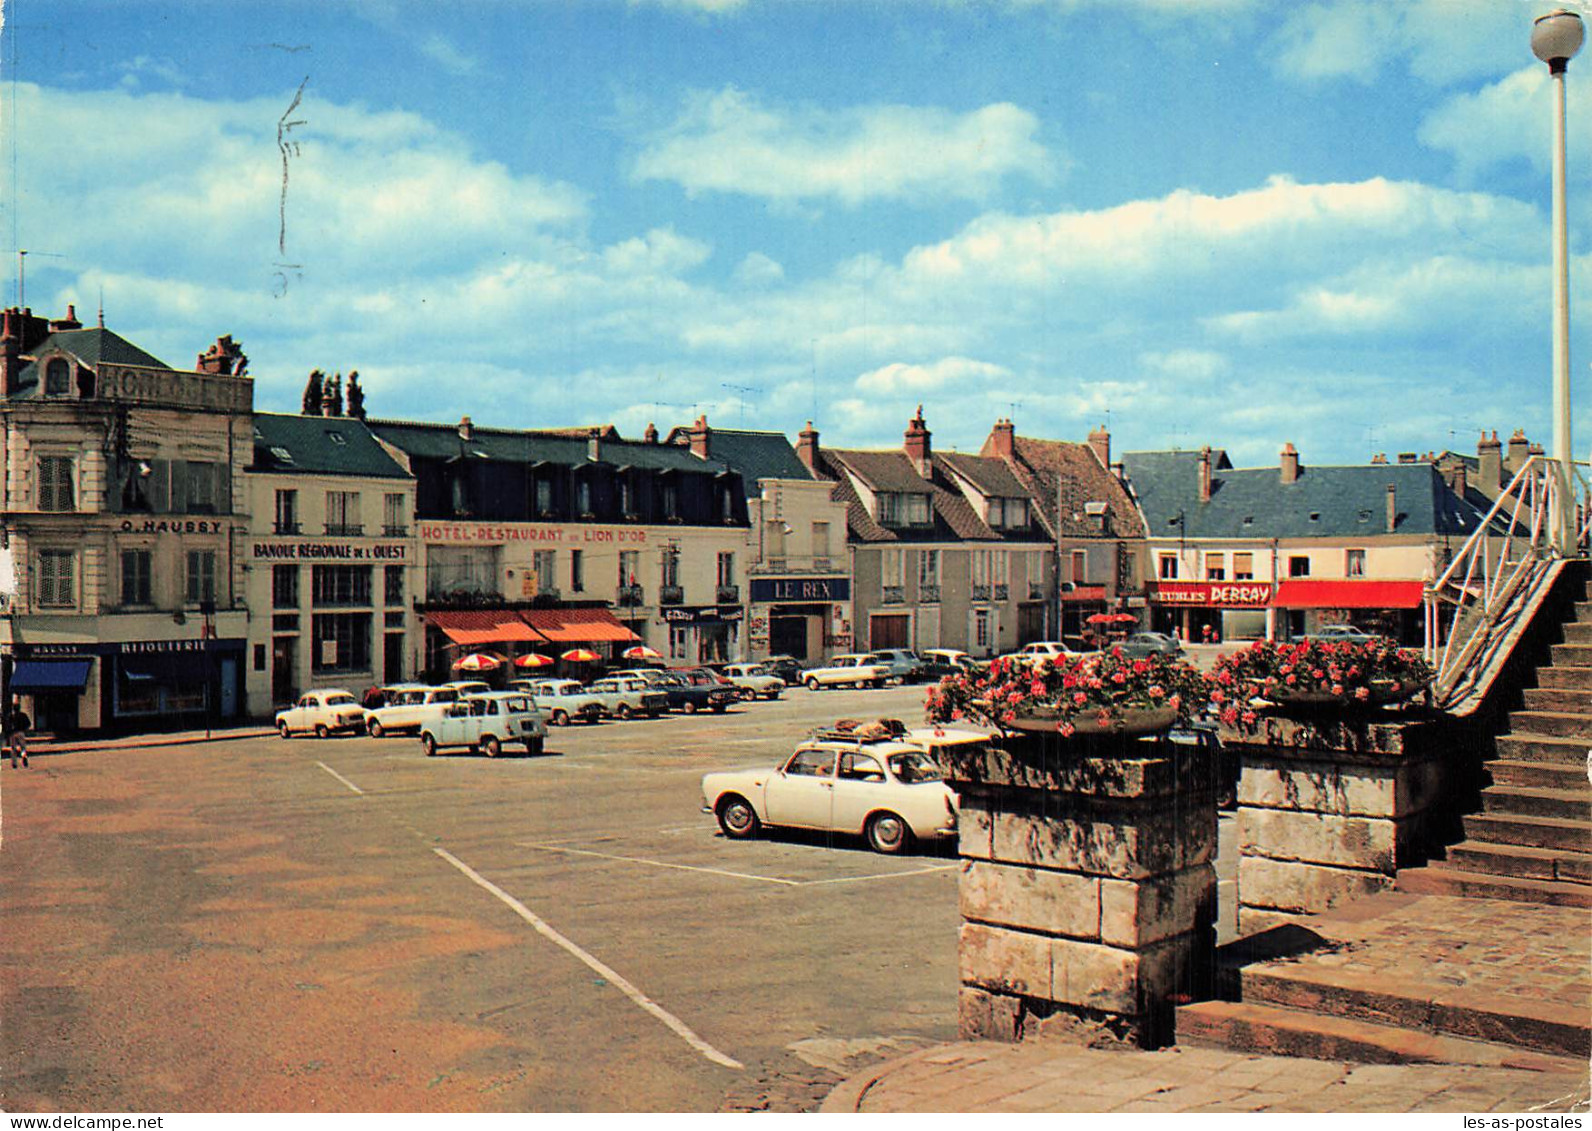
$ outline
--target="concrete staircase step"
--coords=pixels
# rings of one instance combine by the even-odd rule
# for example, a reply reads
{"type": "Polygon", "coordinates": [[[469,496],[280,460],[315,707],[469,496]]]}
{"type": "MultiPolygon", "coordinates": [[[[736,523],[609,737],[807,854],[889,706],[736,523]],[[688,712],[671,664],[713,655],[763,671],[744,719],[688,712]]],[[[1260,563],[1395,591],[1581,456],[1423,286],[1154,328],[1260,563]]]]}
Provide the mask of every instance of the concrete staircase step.
{"type": "Polygon", "coordinates": [[[1543,688],[1525,688],[1523,695],[1525,709],[1530,712],[1558,712],[1576,714],[1592,714],[1592,687],[1581,689],[1543,688]]]}
{"type": "Polygon", "coordinates": [[[1563,625],[1564,642],[1568,644],[1592,644],[1592,620],[1578,620],[1567,622],[1563,625]]]}
{"type": "Polygon", "coordinates": [[[1592,887],[1578,882],[1565,882],[1495,875],[1478,871],[1469,871],[1438,862],[1423,867],[1403,870],[1398,875],[1397,890],[1414,894],[1449,895],[1470,898],[1503,900],[1563,907],[1592,908],[1592,887]]]}
{"type": "Polygon", "coordinates": [[[1176,1013],[1176,1038],[1179,1044],[1224,1048],[1236,1051],[1380,1064],[1427,1063],[1469,1064],[1554,1072],[1584,1072],[1585,1062],[1488,1042],[1402,1029],[1349,1018],[1312,1014],[1274,1005],[1221,1001],[1208,1001],[1182,1007],[1176,1013]]]}
{"type": "Polygon", "coordinates": [[[1592,714],[1539,711],[1514,711],[1509,715],[1511,733],[1561,737],[1575,737],[1592,740],[1592,714]]]}
{"type": "Polygon", "coordinates": [[[1592,689],[1592,666],[1567,664],[1538,668],[1537,673],[1538,686],[1545,688],[1578,689],[1592,689]]]}
{"type": "Polygon", "coordinates": [[[1506,816],[1526,816],[1559,818],[1569,820],[1592,821],[1592,782],[1584,788],[1563,789],[1494,784],[1482,790],[1483,812],[1506,816]]]}
{"type": "Polygon", "coordinates": [[[1485,764],[1494,784],[1500,785],[1555,789],[1592,788],[1584,766],[1496,759],[1485,764]]]}
{"type": "Polygon", "coordinates": [[[1580,853],[1592,853],[1592,820],[1573,820],[1545,817],[1511,816],[1487,814],[1470,814],[1462,818],[1466,836],[1475,841],[1519,845],[1580,853]]]}
{"type": "Polygon", "coordinates": [[[1592,645],[1586,644],[1561,643],[1552,645],[1550,649],[1551,660],[1554,665],[1583,666],[1592,665],[1592,645]]]}
{"type": "Polygon", "coordinates": [[[1497,737],[1496,746],[1499,757],[1509,760],[1584,767],[1592,747],[1592,741],[1581,737],[1523,734],[1508,734],[1497,737]]]}
{"type": "MultiPolygon", "coordinates": [[[[1444,872],[1480,873],[1509,880],[1541,880],[1553,883],[1572,883],[1592,886],[1592,855],[1551,850],[1519,845],[1487,844],[1466,840],[1448,848],[1446,862],[1435,862],[1430,866],[1444,872]]],[[[1399,887],[1403,889],[1405,878],[1421,869],[1406,869],[1399,874],[1399,887]]],[[[1529,893],[1537,890],[1526,884],[1521,890],[1529,893]]]]}
{"type": "Polygon", "coordinates": [[[1387,980],[1346,968],[1266,966],[1245,970],[1241,976],[1241,993],[1244,1004],[1264,1004],[1420,1032],[1491,1042],[1557,1055],[1585,1057],[1592,1052],[1592,1021],[1585,1008],[1438,983],[1391,986],[1387,980]]]}
{"type": "Polygon", "coordinates": [[[1574,605],[1574,614],[1576,622],[1585,623],[1592,623],[1592,601],[1582,600],[1577,600],[1574,605]]]}

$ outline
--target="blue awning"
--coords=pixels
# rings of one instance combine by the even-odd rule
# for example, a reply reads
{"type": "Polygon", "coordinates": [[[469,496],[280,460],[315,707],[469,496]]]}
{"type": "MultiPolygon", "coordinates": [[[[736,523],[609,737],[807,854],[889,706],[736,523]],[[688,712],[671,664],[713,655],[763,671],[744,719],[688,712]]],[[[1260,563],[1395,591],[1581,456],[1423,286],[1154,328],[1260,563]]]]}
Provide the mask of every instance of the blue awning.
{"type": "Polygon", "coordinates": [[[85,659],[42,660],[21,659],[16,662],[10,681],[10,691],[21,693],[62,690],[82,691],[86,685],[92,661],[85,659]]]}

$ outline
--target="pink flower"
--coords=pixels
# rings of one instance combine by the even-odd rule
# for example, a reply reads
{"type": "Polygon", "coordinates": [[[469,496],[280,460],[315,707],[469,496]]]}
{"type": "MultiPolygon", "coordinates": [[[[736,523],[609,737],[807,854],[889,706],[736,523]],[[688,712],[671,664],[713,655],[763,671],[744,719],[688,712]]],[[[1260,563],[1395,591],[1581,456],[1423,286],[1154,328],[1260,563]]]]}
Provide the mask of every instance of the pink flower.
{"type": "Polygon", "coordinates": [[[1181,695],[1173,694],[1168,701],[1168,705],[1175,711],[1181,711],[1182,699],[1181,695]]]}
{"type": "Polygon", "coordinates": [[[1369,699],[1370,695],[1369,689],[1363,686],[1355,690],[1355,698],[1363,702],[1369,699]]]}
{"type": "Polygon", "coordinates": [[[1082,706],[1088,702],[1088,695],[1081,691],[1074,693],[1073,699],[1075,704],[1079,706],[1082,706]]]}
{"type": "Polygon", "coordinates": [[[1112,675],[1112,681],[1119,685],[1124,684],[1127,678],[1125,673],[1119,670],[1112,675]]]}
{"type": "Polygon", "coordinates": [[[1331,688],[1331,694],[1338,696],[1342,696],[1344,693],[1344,686],[1340,683],[1334,683],[1331,688]]]}
{"type": "Polygon", "coordinates": [[[1285,683],[1291,687],[1297,685],[1297,676],[1291,673],[1286,676],[1285,683]]]}
{"type": "Polygon", "coordinates": [[[1076,729],[1072,723],[1068,722],[1062,722],[1058,728],[1060,734],[1064,737],[1069,737],[1073,735],[1076,729]]]}

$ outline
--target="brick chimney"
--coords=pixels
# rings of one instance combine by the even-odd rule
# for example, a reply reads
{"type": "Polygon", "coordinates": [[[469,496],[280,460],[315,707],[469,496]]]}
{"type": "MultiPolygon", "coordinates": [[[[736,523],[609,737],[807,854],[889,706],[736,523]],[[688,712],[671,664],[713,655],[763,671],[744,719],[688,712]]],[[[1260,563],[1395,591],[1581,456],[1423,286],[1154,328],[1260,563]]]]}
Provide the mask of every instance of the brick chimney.
{"type": "Polygon", "coordinates": [[[1490,435],[1484,432],[1478,442],[1477,451],[1479,465],[1477,487],[1490,499],[1496,499],[1502,485],[1502,446],[1494,430],[1490,435]]]}
{"type": "Polygon", "coordinates": [[[1508,441],[1504,464],[1504,469],[1511,478],[1524,464],[1529,455],[1530,446],[1523,429],[1516,429],[1508,441]]]}
{"type": "Polygon", "coordinates": [[[818,475],[819,450],[819,434],[813,427],[813,423],[810,419],[803,430],[799,433],[798,442],[795,449],[798,457],[813,475],[818,475]]]}
{"type": "Polygon", "coordinates": [[[82,328],[82,323],[75,317],[75,305],[69,303],[66,318],[51,321],[49,328],[51,332],[77,330],[82,328]]]}
{"type": "Polygon", "coordinates": [[[597,428],[591,428],[588,434],[588,461],[598,462],[602,459],[601,444],[601,430],[597,428]]]}
{"type": "Polygon", "coordinates": [[[643,435],[643,442],[650,444],[657,444],[659,441],[659,433],[653,422],[649,422],[647,425],[643,435]]]}
{"type": "Polygon", "coordinates": [[[985,449],[994,457],[1009,460],[1014,458],[1015,427],[1011,420],[1003,418],[996,421],[985,449]]]}
{"type": "Polygon", "coordinates": [[[904,440],[904,449],[907,456],[914,464],[918,472],[923,478],[928,479],[932,477],[932,461],[931,434],[926,425],[920,404],[905,433],[904,440]]]}
{"type": "Polygon", "coordinates": [[[1206,446],[1201,449],[1198,461],[1198,478],[1199,500],[1203,502],[1209,502],[1212,494],[1212,455],[1210,446],[1206,446]]]}
{"type": "Polygon", "coordinates": [[[691,453],[699,458],[705,459],[710,458],[711,436],[711,430],[707,422],[706,414],[701,414],[686,433],[691,453]]]}
{"type": "Polygon", "coordinates": [[[1395,533],[1397,524],[1398,510],[1396,486],[1390,482],[1386,489],[1386,527],[1389,534],[1395,533]]]}
{"type": "Polygon", "coordinates": [[[24,365],[22,358],[31,354],[50,334],[49,322],[41,317],[35,317],[29,308],[5,308],[0,329],[0,368],[3,372],[3,386],[6,396],[15,393],[20,372],[24,365]]]}
{"type": "Polygon", "coordinates": [[[1088,442],[1102,468],[1110,470],[1111,466],[1110,453],[1110,434],[1103,424],[1088,434],[1088,442]]]}
{"type": "Polygon", "coordinates": [[[457,429],[460,440],[464,442],[469,442],[473,440],[473,424],[469,415],[462,416],[457,429]]]}
{"type": "Polygon", "coordinates": [[[1286,484],[1292,484],[1298,480],[1300,467],[1299,455],[1291,441],[1286,443],[1280,454],[1280,465],[1281,483],[1286,484]]]}
{"type": "Polygon", "coordinates": [[[1370,464],[1379,466],[1388,464],[1388,460],[1385,453],[1378,453],[1370,459],[1370,464]]]}
{"type": "Polygon", "coordinates": [[[1465,497],[1468,485],[1468,472],[1467,465],[1462,461],[1455,461],[1449,472],[1447,479],[1451,490],[1461,499],[1465,497]]]}

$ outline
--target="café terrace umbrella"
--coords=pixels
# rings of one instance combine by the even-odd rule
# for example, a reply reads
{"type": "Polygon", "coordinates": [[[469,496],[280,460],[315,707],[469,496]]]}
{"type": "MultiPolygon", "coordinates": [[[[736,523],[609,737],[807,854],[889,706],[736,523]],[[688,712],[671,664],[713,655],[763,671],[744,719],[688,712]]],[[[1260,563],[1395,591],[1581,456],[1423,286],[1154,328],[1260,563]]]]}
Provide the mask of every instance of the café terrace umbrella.
{"type": "Polygon", "coordinates": [[[1113,623],[1115,618],[1115,614],[1103,613],[1097,613],[1086,618],[1086,623],[1094,625],[1101,625],[1113,623]]]}
{"type": "Polygon", "coordinates": [[[598,661],[600,658],[599,654],[589,649],[575,648],[561,654],[560,659],[574,663],[598,661]]]}
{"type": "Polygon", "coordinates": [[[454,669],[462,671],[484,672],[494,670],[502,666],[505,661],[502,657],[492,653],[484,652],[466,654],[452,665],[454,669]]]}
{"type": "Polygon", "coordinates": [[[557,662],[551,657],[538,653],[526,653],[516,657],[513,661],[513,666],[517,668],[526,669],[543,667],[552,665],[557,662]]]}
{"type": "Polygon", "coordinates": [[[621,654],[623,658],[635,660],[653,660],[662,659],[661,653],[647,645],[642,644],[624,650],[621,654]]]}

